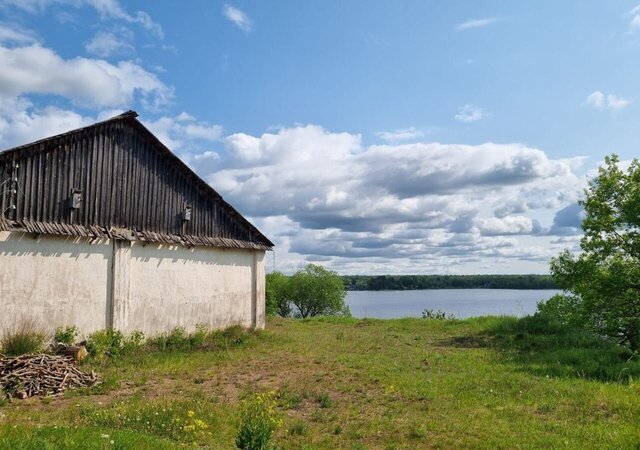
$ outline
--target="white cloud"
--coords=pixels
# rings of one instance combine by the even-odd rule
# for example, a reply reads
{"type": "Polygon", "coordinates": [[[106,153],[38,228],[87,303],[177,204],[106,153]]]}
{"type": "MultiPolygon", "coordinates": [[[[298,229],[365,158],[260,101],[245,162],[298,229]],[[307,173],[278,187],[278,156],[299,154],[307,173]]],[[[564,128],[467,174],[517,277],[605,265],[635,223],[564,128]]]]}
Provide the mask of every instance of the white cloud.
{"type": "Polygon", "coordinates": [[[295,269],[306,261],[319,261],[341,272],[442,271],[446,268],[476,271],[480,261],[496,265],[509,261],[526,270],[544,271],[549,257],[558,252],[562,243],[551,245],[548,233],[554,211],[574,201],[583,188],[583,181],[572,172],[574,161],[550,159],[543,151],[516,144],[461,145],[429,143],[365,146],[359,134],[333,133],[314,124],[281,129],[258,136],[238,132],[223,139],[227,152],[190,152],[189,163],[218,191],[276,242],[279,270],[295,269]],[[544,228],[533,218],[537,210],[547,211],[548,222],[544,228]],[[513,203],[510,209],[497,218],[496,213],[507,202],[513,203]]]}
{"type": "Polygon", "coordinates": [[[10,101],[10,105],[3,101],[4,108],[0,108],[0,150],[12,147],[88,125],[96,121],[95,117],[82,116],[76,112],[55,107],[35,108],[25,99],[10,101]]]}
{"type": "Polygon", "coordinates": [[[602,108],[606,107],[606,98],[604,94],[599,91],[595,91],[589,95],[586,100],[586,103],[597,108],[602,108]]]}
{"type": "Polygon", "coordinates": [[[222,126],[199,121],[188,113],[183,112],[174,117],[164,116],[152,121],[144,121],[145,125],[170,149],[177,154],[189,165],[199,170],[207,172],[215,170],[220,160],[218,153],[211,150],[202,151],[222,139],[223,130],[222,126]]]}
{"type": "Polygon", "coordinates": [[[627,107],[631,103],[630,100],[623,98],[613,94],[606,95],[600,91],[595,91],[589,95],[586,100],[586,104],[594,107],[600,109],[604,109],[609,110],[614,112],[619,111],[627,107]]]}
{"type": "Polygon", "coordinates": [[[27,45],[36,43],[38,40],[34,32],[19,27],[15,25],[4,24],[0,23],[0,44],[8,44],[27,45]]]}
{"type": "MultiPolygon", "coordinates": [[[[144,122],[163,141],[276,243],[278,270],[292,271],[309,261],[316,261],[343,273],[466,273],[487,270],[545,272],[549,258],[568,245],[574,245],[580,213],[573,204],[585,183],[571,171],[575,164],[568,160],[553,160],[540,150],[516,144],[461,145],[429,143],[366,146],[359,134],[333,133],[316,125],[296,126],[257,136],[239,133],[224,137],[220,126],[201,121],[186,112],[144,122]],[[518,201],[525,201],[524,212],[511,212],[496,218],[495,212],[508,201],[516,205],[518,201]],[[537,211],[548,211],[549,220],[545,229],[534,218],[537,211]],[[213,146],[226,146],[226,152],[216,151],[213,146]]],[[[60,108],[35,108],[26,98],[15,98],[9,102],[0,102],[0,149],[86,125],[117,113],[105,110],[93,118],[60,108]]]]}
{"type": "Polygon", "coordinates": [[[454,116],[455,120],[465,123],[469,123],[473,122],[478,121],[486,117],[486,113],[480,108],[470,104],[467,104],[459,108],[458,113],[454,116]]]}
{"type": "Polygon", "coordinates": [[[474,19],[468,20],[457,25],[456,28],[458,30],[465,30],[469,29],[485,27],[489,25],[493,24],[499,21],[501,19],[494,17],[486,17],[488,18],[474,19]]]}
{"type": "Polygon", "coordinates": [[[253,23],[246,13],[239,9],[235,7],[228,4],[223,5],[223,12],[224,16],[240,29],[246,33],[248,33],[252,30],[253,23]]]}
{"type": "Polygon", "coordinates": [[[489,236],[530,234],[540,228],[536,222],[530,218],[525,216],[506,216],[508,217],[498,218],[497,217],[480,219],[477,221],[477,225],[482,235],[489,236]]]}
{"type": "Polygon", "coordinates": [[[117,0],[3,0],[0,6],[5,7],[11,6],[32,13],[42,13],[49,7],[56,4],[72,6],[77,8],[87,6],[94,8],[99,14],[101,18],[105,20],[109,19],[125,21],[131,23],[137,23],[159,38],[163,38],[164,34],[161,26],[152,20],[148,13],[142,11],[138,11],[133,14],[128,13],[120,4],[117,0]]]}
{"type": "Polygon", "coordinates": [[[632,8],[626,15],[627,16],[631,17],[630,23],[629,25],[631,30],[633,31],[640,27],[640,4],[632,8]]]}
{"type": "Polygon", "coordinates": [[[414,127],[408,127],[410,128],[398,129],[391,131],[381,131],[375,133],[379,138],[389,143],[394,143],[401,142],[418,139],[424,137],[424,132],[414,127]]]}
{"type": "Polygon", "coordinates": [[[123,55],[135,53],[135,49],[131,43],[132,35],[128,30],[120,30],[117,34],[113,32],[102,31],[98,31],[91,40],[85,44],[85,48],[88,52],[104,58],[116,55],[123,55]]]}
{"type": "Polygon", "coordinates": [[[630,101],[624,98],[611,94],[607,95],[607,108],[611,110],[615,111],[623,109],[629,105],[630,101]]]}
{"type": "Polygon", "coordinates": [[[128,106],[136,97],[148,108],[156,108],[168,103],[172,98],[173,90],[160,81],[156,76],[135,63],[127,61],[111,64],[103,60],[83,58],[64,59],[50,49],[35,44],[27,47],[12,48],[0,47],[0,97],[14,97],[30,94],[51,94],[63,96],[76,104],[99,108],[128,106]]]}

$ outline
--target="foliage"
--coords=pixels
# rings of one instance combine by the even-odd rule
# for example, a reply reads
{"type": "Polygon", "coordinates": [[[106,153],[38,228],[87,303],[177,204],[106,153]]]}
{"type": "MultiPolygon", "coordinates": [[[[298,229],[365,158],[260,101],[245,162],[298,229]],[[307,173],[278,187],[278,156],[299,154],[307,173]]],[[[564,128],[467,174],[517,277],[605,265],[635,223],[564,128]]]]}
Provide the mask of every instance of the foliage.
{"type": "Polygon", "coordinates": [[[421,314],[423,319],[436,320],[451,320],[455,319],[455,316],[451,314],[447,315],[447,313],[443,311],[439,310],[428,309],[424,309],[421,314]]]}
{"type": "Polygon", "coordinates": [[[240,421],[240,425],[236,440],[236,448],[244,450],[266,450],[273,447],[269,444],[274,433],[282,424],[282,420],[277,418],[275,410],[276,405],[275,392],[271,391],[267,393],[256,394],[248,400],[243,400],[240,421]]]}
{"type": "Polygon", "coordinates": [[[129,402],[120,402],[108,409],[89,407],[83,411],[83,422],[109,428],[135,430],[142,433],[152,434],[172,439],[178,442],[204,444],[212,433],[207,419],[196,401],[191,404],[183,401],[148,403],[142,403],[136,400],[129,402]]]}
{"type": "Polygon", "coordinates": [[[77,326],[68,326],[64,327],[57,327],[55,331],[54,338],[55,343],[61,343],[71,345],[75,343],[75,341],[79,334],[79,330],[77,326]]]}
{"type": "Polygon", "coordinates": [[[287,276],[279,272],[274,272],[267,275],[266,282],[266,292],[267,312],[285,317],[299,317],[304,318],[322,315],[350,316],[350,312],[345,302],[346,293],[342,279],[336,272],[328,270],[319,265],[309,264],[291,276],[287,276]]]}
{"type": "Polygon", "coordinates": [[[428,289],[467,289],[476,288],[499,289],[558,289],[557,285],[549,275],[380,275],[376,276],[362,275],[347,275],[342,276],[346,289],[350,291],[369,290],[405,290],[428,289]]]}
{"type": "Polygon", "coordinates": [[[582,202],[585,212],[582,228],[584,233],[580,246],[582,251],[578,256],[565,251],[551,261],[551,272],[556,282],[567,293],[563,296],[554,298],[549,305],[540,308],[540,313],[551,315],[565,322],[574,324],[612,339],[634,350],[640,350],[640,163],[634,159],[626,172],[618,167],[618,157],[614,155],[605,159],[605,165],[600,167],[598,176],[591,180],[582,202]]]}
{"type": "Polygon", "coordinates": [[[282,273],[276,271],[266,275],[266,287],[265,291],[266,301],[266,313],[270,315],[278,314],[282,317],[287,317],[291,316],[292,310],[289,294],[289,278],[282,273]]]}
{"type": "Polygon", "coordinates": [[[299,436],[303,436],[307,434],[309,426],[305,422],[301,421],[298,421],[291,425],[289,429],[289,434],[292,435],[299,436]]]}
{"type": "Polygon", "coordinates": [[[91,334],[87,339],[86,347],[90,355],[94,358],[101,359],[107,356],[116,358],[131,353],[136,350],[141,348],[144,342],[144,336],[141,332],[137,331],[126,337],[121,331],[112,329],[106,329],[97,331],[91,334]]]}
{"type": "Polygon", "coordinates": [[[295,314],[302,318],[324,315],[337,315],[350,316],[350,312],[345,302],[346,293],[343,281],[337,273],[326,269],[318,265],[308,264],[305,268],[295,273],[289,280],[289,290],[291,301],[296,310],[295,314]]]}
{"type": "Polygon", "coordinates": [[[332,401],[328,393],[326,392],[321,392],[316,398],[316,399],[318,403],[321,408],[328,408],[332,405],[332,401]]]}
{"type": "Polygon", "coordinates": [[[187,333],[184,327],[177,327],[166,333],[147,339],[145,345],[147,349],[159,351],[187,351],[208,350],[220,348],[226,349],[233,345],[239,345],[248,339],[250,333],[240,326],[235,326],[229,327],[223,330],[210,330],[206,325],[198,325],[193,333],[187,333]]]}
{"type": "Polygon", "coordinates": [[[31,353],[37,353],[41,351],[47,338],[47,335],[43,327],[33,320],[23,319],[18,322],[15,326],[4,331],[3,337],[0,341],[0,352],[8,356],[14,356],[31,353]]]}

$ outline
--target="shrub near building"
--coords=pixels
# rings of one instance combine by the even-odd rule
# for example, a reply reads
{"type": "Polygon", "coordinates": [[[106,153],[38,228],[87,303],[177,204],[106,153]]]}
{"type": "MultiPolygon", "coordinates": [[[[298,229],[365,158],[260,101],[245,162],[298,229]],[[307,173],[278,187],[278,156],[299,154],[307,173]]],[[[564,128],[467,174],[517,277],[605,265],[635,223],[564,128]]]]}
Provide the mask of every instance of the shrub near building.
{"type": "Polygon", "coordinates": [[[308,264],[301,270],[289,277],[279,272],[267,273],[266,280],[266,305],[267,312],[273,315],[277,314],[283,317],[295,317],[304,318],[323,315],[331,315],[350,316],[350,312],[345,300],[346,292],[343,280],[335,271],[330,271],[319,265],[308,264]]]}

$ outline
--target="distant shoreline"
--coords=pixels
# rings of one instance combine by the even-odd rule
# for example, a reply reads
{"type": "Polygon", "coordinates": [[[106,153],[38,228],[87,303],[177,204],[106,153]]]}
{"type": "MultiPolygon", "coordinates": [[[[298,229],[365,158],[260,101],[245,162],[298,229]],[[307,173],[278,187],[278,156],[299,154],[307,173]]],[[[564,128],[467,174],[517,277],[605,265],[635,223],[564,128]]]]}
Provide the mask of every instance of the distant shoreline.
{"type": "Polygon", "coordinates": [[[347,275],[341,276],[347,291],[425,290],[430,289],[510,289],[529,290],[560,289],[549,275],[541,275],[527,274],[525,275],[347,275]]]}

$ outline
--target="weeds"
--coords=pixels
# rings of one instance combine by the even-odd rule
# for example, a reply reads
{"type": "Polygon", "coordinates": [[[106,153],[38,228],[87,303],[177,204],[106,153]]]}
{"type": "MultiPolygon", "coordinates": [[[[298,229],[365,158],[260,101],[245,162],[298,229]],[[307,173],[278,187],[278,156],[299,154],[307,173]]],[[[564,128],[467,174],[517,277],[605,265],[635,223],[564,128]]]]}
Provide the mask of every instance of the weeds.
{"type": "Polygon", "coordinates": [[[144,342],[144,336],[142,332],[137,331],[126,337],[120,330],[107,329],[98,331],[90,335],[87,340],[87,350],[92,357],[99,360],[107,356],[117,358],[133,352],[140,349],[144,342]]]}
{"type": "Polygon", "coordinates": [[[424,309],[421,314],[423,319],[436,320],[452,320],[456,317],[452,314],[448,314],[442,310],[424,309]]]}
{"type": "Polygon", "coordinates": [[[42,326],[33,320],[23,319],[16,324],[13,328],[5,331],[0,344],[0,352],[9,356],[16,356],[31,353],[38,353],[43,347],[47,338],[46,332],[42,326]]]}
{"type": "Polygon", "coordinates": [[[186,402],[166,402],[151,404],[147,403],[143,404],[136,402],[126,403],[122,402],[107,409],[95,410],[91,408],[82,412],[85,421],[102,427],[133,430],[153,435],[161,436],[183,443],[205,444],[211,435],[210,426],[203,414],[197,412],[198,408],[186,402]]]}
{"type": "Polygon", "coordinates": [[[316,400],[321,408],[328,408],[332,405],[332,401],[330,398],[328,393],[324,392],[316,396],[316,400]]]}
{"type": "Polygon", "coordinates": [[[236,448],[243,450],[267,450],[272,448],[270,442],[272,437],[275,432],[282,424],[282,420],[277,418],[275,410],[276,403],[275,398],[275,392],[271,392],[260,394],[256,394],[249,399],[242,402],[242,408],[240,418],[240,425],[236,440],[236,448]]]}
{"type": "Polygon", "coordinates": [[[289,429],[289,433],[290,435],[301,436],[306,435],[308,431],[308,425],[301,421],[296,421],[289,429]]]}
{"type": "Polygon", "coordinates": [[[57,327],[55,331],[54,338],[54,343],[61,343],[65,344],[70,345],[74,344],[79,334],[79,329],[75,326],[68,326],[64,327],[57,327]]]}
{"type": "Polygon", "coordinates": [[[231,346],[238,346],[244,343],[248,339],[249,334],[246,330],[239,326],[235,326],[222,330],[210,330],[204,325],[198,325],[193,333],[187,333],[184,327],[179,327],[175,328],[169,332],[147,340],[146,344],[149,350],[172,351],[190,351],[220,349],[227,349],[231,346]]]}

